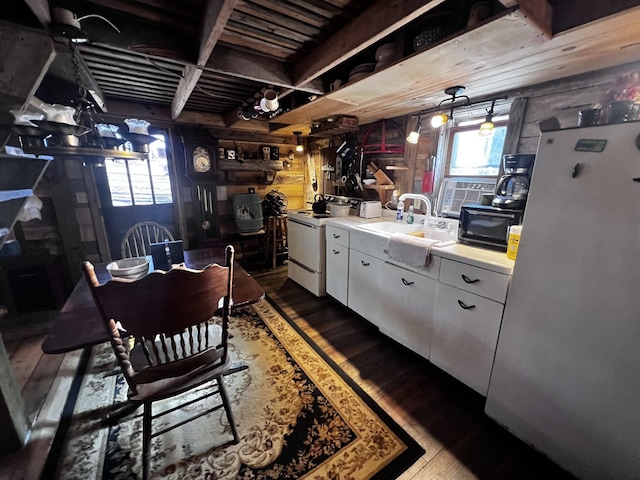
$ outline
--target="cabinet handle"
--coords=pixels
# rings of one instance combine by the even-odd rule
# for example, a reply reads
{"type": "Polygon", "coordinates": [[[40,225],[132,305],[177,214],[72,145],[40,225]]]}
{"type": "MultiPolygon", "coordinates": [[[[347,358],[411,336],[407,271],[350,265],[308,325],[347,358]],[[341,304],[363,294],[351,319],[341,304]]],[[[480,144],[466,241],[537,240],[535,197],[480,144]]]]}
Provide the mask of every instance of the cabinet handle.
{"type": "Polygon", "coordinates": [[[340,238],[341,235],[333,234],[333,238],[336,239],[340,238]]]}
{"type": "Polygon", "coordinates": [[[572,170],[571,175],[572,178],[576,178],[579,174],[581,169],[581,165],[580,163],[576,163],[572,170]]]}
{"type": "Polygon", "coordinates": [[[362,266],[366,267],[370,265],[370,263],[366,262],[365,263],[362,259],[361,262],[362,266]]]}
{"type": "Polygon", "coordinates": [[[404,278],[401,278],[403,284],[407,286],[410,286],[414,284],[414,282],[412,281],[408,281],[404,278]]]}
{"type": "Polygon", "coordinates": [[[457,300],[460,307],[466,310],[474,309],[475,307],[475,305],[467,305],[463,302],[461,300],[457,300]]]}
{"type": "Polygon", "coordinates": [[[476,278],[477,279],[472,279],[463,274],[461,276],[464,282],[468,284],[473,284],[479,282],[480,279],[476,278]]]}
{"type": "Polygon", "coordinates": [[[333,249],[333,253],[336,255],[340,253],[340,251],[333,249]]]}

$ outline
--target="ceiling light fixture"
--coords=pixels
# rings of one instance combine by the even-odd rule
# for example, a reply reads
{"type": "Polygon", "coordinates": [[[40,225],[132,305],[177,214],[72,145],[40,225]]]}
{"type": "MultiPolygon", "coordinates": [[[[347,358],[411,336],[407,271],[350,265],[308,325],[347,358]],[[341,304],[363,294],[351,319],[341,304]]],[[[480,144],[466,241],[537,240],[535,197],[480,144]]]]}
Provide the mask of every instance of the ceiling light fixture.
{"type": "Polygon", "coordinates": [[[449,115],[441,112],[432,117],[431,122],[431,127],[438,128],[446,124],[449,120],[453,119],[453,112],[455,107],[460,106],[466,106],[471,104],[469,97],[460,94],[465,91],[465,86],[455,86],[449,87],[443,92],[451,97],[440,102],[438,106],[439,111],[445,102],[451,102],[450,113],[449,115]],[[465,102],[461,105],[455,105],[456,100],[461,98],[465,99],[465,102]]]}
{"type": "Polygon", "coordinates": [[[89,35],[81,28],[80,21],[92,17],[101,19],[107,23],[120,34],[121,32],[114,24],[104,17],[96,14],[89,14],[78,18],[75,13],[65,8],[57,7],[53,7],[52,10],[53,21],[50,26],[52,31],[62,35],[74,43],[85,43],[89,41],[89,35]]]}
{"type": "Polygon", "coordinates": [[[481,125],[478,133],[482,136],[488,136],[492,134],[494,129],[493,117],[494,115],[494,108],[496,100],[494,97],[490,109],[487,110],[487,114],[484,121],[481,125]]]}
{"type": "Polygon", "coordinates": [[[295,147],[296,152],[303,152],[304,150],[304,146],[301,144],[300,135],[303,133],[299,131],[294,131],[293,134],[296,135],[297,142],[296,149],[295,147]]]}
{"type": "Polygon", "coordinates": [[[407,137],[407,142],[412,144],[416,144],[418,143],[421,131],[421,118],[422,117],[418,116],[418,122],[415,130],[411,131],[407,137]]]}

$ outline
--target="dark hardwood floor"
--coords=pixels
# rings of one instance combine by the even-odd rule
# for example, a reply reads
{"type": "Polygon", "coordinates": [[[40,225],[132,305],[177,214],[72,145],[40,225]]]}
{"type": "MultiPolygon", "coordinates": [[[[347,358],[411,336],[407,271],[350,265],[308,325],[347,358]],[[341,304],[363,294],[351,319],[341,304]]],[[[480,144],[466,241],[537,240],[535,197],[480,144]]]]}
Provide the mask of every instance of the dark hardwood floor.
{"type": "MultiPolygon", "coordinates": [[[[519,479],[574,478],[510,434],[483,413],[484,398],[420,357],[379,333],[375,327],[330,297],[318,298],[287,278],[287,265],[266,271],[252,271],[253,275],[273,301],[298,325],[401,426],[425,448],[426,454],[401,476],[400,480],[519,479]]],[[[2,332],[11,362],[30,414],[40,425],[29,444],[20,452],[0,457],[0,478],[38,479],[79,357],[79,351],[63,355],[43,355],[39,347],[46,331],[35,324],[21,331],[15,328],[2,332]]]]}
{"type": "Polygon", "coordinates": [[[354,380],[398,423],[417,440],[426,451],[425,455],[399,478],[403,480],[442,479],[544,479],[548,478],[569,479],[573,477],[509,433],[484,414],[484,398],[427,361],[380,333],[377,328],[329,296],[318,298],[287,278],[287,267],[283,266],[268,272],[252,272],[253,276],[262,286],[270,298],[293,320],[354,380]]]}

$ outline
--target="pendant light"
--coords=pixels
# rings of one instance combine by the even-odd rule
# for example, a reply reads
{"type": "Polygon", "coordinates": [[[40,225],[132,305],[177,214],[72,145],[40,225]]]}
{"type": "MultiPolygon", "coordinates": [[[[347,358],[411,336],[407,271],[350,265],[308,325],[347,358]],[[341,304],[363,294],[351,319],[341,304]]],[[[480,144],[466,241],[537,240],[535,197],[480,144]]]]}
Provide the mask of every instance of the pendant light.
{"type": "Polygon", "coordinates": [[[406,139],[408,143],[414,144],[418,143],[421,131],[421,118],[422,117],[418,116],[418,121],[416,129],[410,132],[406,139]]]}
{"type": "Polygon", "coordinates": [[[465,99],[465,103],[462,105],[470,105],[470,99],[465,95],[459,95],[465,91],[465,86],[453,86],[445,89],[445,94],[452,97],[439,102],[438,109],[440,109],[445,102],[451,102],[450,113],[449,115],[441,112],[435,115],[431,119],[431,126],[434,128],[438,128],[446,124],[449,120],[453,119],[453,111],[454,111],[456,99],[461,98],[465,99]]]}
{"type": "Polygon", "coordinates": [[[300,139],[300,135],[303,133],[299,131],[294,131],[293,134],[296,135],[297,143],[295,150],[300,153],[304,151],[304,147],[301,143],[300,139]]]}
{"type": "Polygon", "coordinates": [[[496,100],[497,99],[493,99],[490,109],[487,110],[487,114],[485,120],[481,125],[478,133],[482,136],[488,136],[492,134],[494,129],[494,124],[492,120],[494,115],[494,108],[496,100]]]}

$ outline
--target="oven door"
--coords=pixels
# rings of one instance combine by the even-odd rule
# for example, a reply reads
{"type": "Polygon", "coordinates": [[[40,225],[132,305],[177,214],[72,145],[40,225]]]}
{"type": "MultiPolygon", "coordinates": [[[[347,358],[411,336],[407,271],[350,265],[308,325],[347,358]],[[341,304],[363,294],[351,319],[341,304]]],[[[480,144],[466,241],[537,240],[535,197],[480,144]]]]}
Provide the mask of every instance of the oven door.
{"type": "Polygon", "coordinates": [[[309,270],[315,272],[322,272],[324,269],[324,253],[325,249],[324,226],[315,226],[301,223],[288,218],[288,257],[296,263],[305,267],[309,270]]]}

